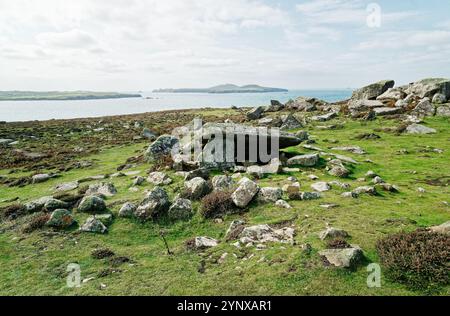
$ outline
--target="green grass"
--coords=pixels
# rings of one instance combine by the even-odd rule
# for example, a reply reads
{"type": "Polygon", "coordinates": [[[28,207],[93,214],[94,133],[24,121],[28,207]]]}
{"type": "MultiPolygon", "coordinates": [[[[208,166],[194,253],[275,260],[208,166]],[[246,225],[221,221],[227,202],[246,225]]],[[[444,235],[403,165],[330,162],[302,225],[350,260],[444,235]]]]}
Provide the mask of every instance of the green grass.
{"type": "MultiPolygon", "coordinates": [[[[364,176],[368,170],[376,171],[385,181],[400,187],[400,193],[396,194],[382,192],[378,197],[362,196],[358,199],[344,199],[340,195],[343,191],[337,188],[325,193],[320,201],[288,201],[294,208],[287,210],[268,205],[252,205],[243,215],[227,216],[222,224],[201,219],[198,213],[190,222],[141,224],[133,220],[116,218],[107,235],[79,234],[73,231],[51,236],[42,231],[26,235],[15,229],[8,229],[0,235],[0,295],[425,295],[383,278],[381,288],[371,289],[365,284],[368,273],[364,264],[353,272],[324,267],[317,253],[326,246],[316,235],[328,224],[348,231],[351,236],[350,243],[361,245],[368,262],[379,262],[374,246],[377,240],[388,234],[436,225],[450,220],[450,208],[442,202],[449,202],[449,187],[431,186],[418,181],[450,176],[450,127],[448,118],[430,118],[425,123],[439,131],[436,135],[396,135],[384,132],[376,132],[382,139],[361,141],[354,139],[356,135],[395,125],[393,121],[379,120],[367,123],[347,121],[344,129],[333,131],[309,129],[318,146],[328,151],[328,147],[359,145],[369,154],[363,156],[336,152],[353,158],[361,163],[354,167],[351,179],[341,180],[351,184],[353,188],[370,183],[358,183],[353,180],[364,176]],[[202,254],[185,251],[184,241],[195,236],[208,236],[222,240],[230,221],[242,217],[250,224],[275,223],[292,219],[296,227],[296,245],[273,244],[261,252],[253,248],[240,251],[226,242],[202,254]],[[120,266],[121,272],[85,283],[80,288],[72,289],[66,287],[66,266],[71,263],[80,263],[82,278],[95,277],[99,271],[109,267],[108,261],[91,259],[90,252],[98,247],[106,247],[121,255],[130,257],[134,263],[120,266]],[[167,231],[167,241],[176,255],[168,256],[159,234],[161,227],[167,231]],[[310,243],[314,249],[310,255],[303,254],[300,245],[304,243],[310,243]],[[425,146],[442,149],[443,153],[421,152],[425,146]],[[236,258],[232,254],[241,256],[244,251],[255,256],[245,261],[236,258]],[[338,208],[326,210],[319,206],[324,203],[338,203],[338,208]],[[214,261],[227,251],[228,255],[224,264],[218,264],[214,261]],[[197,271],[202,260],[206,260],[206,271],[203,275],[197,271]],[[386,219],[400,219],[399,223],[389,224],[386,219]],[[417,187],[424,187],[426,194],[418,194],[417,187]],[[410,154],[399,154],[405,148],[410,154]],[[338,145],[326,141],[339,140],[338,145]],[[364,159],[370,159],[375,163],[365,163],[364,159]],[[106,289],[99,289],[102,283],[106,285],[106,289]]],[[[51,194],[51,189],[55,184],[100,174],[111,174],[130,157],[144,149],[142,145],[127,146],[103,149],[98,155],[86,157],[95,161],[93,168],[69,171],[60,178],[45,183],[19,188],[0,187],[0,200],[17,196],[26,201],[51,194]]],[[[131,177],[108,179],[116,185],[120,193],[106,202],[110,205],[122,201],[140,201],[151,185],[142,186],[139,193],[130,193],[131,177]]],[[[313,182],[306,177],[312,173],[320,177],[320,181],[338,180],[326,174],[325,170],[312,168],[291,174],[300,180],[303,191],[310,191],[313,182]]],[[[261,186],[282,186],[288,175],[277,175],[259,181],[261,186]]],[[[183,185],[182,179],[169,172],[175,182],[167,188],[172,198],[183,185]]],[[[150,165],[141,165],[136,168],[144,176],[150,165]]],[[[78,222],[83,222],[87,215],[74,213],[78,222]]],[[[450,295],[449,287],[441,289],[440,295],[450,295]]],[[[116,215],[121,203],[111,208],[116,215]]],[[[300,146],[295,151],[309,152],[300,146]]]]}

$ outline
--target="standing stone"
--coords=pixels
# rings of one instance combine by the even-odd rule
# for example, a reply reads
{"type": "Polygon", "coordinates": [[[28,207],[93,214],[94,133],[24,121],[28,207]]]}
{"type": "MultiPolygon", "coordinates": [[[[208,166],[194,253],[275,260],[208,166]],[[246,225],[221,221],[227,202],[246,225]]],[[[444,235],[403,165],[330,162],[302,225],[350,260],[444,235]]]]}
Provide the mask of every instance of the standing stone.
{"type": "Polygon", "coordinates": [[[234,192],[231,197],[235,205],[241,208],[245,208],[252,200],[255,196],[258,193],[259,189],[258,185],[254,182],[247,178],[244,178],[239,181],[238,185],[239,185],[237,189],[234,192]]]}

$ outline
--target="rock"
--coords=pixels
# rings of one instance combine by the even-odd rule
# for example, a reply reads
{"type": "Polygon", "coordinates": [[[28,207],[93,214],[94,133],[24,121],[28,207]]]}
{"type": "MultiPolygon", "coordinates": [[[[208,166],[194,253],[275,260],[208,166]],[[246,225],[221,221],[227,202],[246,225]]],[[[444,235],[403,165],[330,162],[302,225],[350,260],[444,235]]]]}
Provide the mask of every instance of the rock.
{"type": "Polygon", "coordinates": [[[107,227],[111,225],[113,221],[113,215],[111,214],[97,214],[99,215],[95,215],[88,218],[88,220],[94,218],[98,220],[104,225],[107,227]]]}
{"type": "Polygon", "coordinates": [[[385,191],[393,193],[398,193],[399,191],[398,187],[395,186],[388,183],[380,183],[375,186],[378,187],[385,191]]]}
{"type": "Polygon", "coordinates": [[[450,221],[445,223],[444,223],[438,226],[434,226],[429,228],[432,232],[439,233],[443,234],[450,235],[450,221]]]}
{"type": "Polygon", "coordinates": [[[32,176],[32,183],[35,184],[45,182],[47,181],[52,177],[48,174],[39,174],[32,176]]]}
{"type": "Polygon", "coordinates": [[[336,267],[341,268],[353,268],[361,261],[363,257],[363,253],[360,247],[355,245],[351,248],[337,249],[327,249],[319,252],[319,255],[325,257],[328,263],[336,267]]]}
{"type": "Polygon", "coordinates": [[[174,221],[179,220],[187,220],[193,216],[192,206],[192,202],[189,200],[180,198],[175,200],[169,209],[168,214],[169,218],[174,221]]]}
{"type": "Polygon", "coordinates": [[[327,165],[328,173],[333,176],[341,178],[345,178],[349,176],[350,172],[343,164],[341,160],[337,159],[336,159],[329,161],[327,165]]]}
{"type": "Polygon", "coordinates": [[[316,166],[319,162],[319,154],[305,154],[307,155],[302,155],[291,158],[287,161],[288,166],[292,166],[299,165],[305,167],[311,167],[316,166]]]}
{"type": "Polygon", "coordinates": [[[301,193],[301,199],[306,201],[307,200],[314,200],[319,199],[321,198],[321,194],[318,192],[305,192],[301,193]]]}
{"type": "Polygon", "coordinates": [[[158,136],[149,129],[148,128],[144,128],[142,134],[142,136],[149,140],[153,141],[156,140],[157,137],[158,136]]]}
{"type": "Polygon", "coordinates": [[[191,180],[187,181],[184,185],[186,189],[189,193],[191,198],[194,200],[196,200],[200,199],[209,193],[210,189],[210,188],[207,182],[202,178],[198,177],[191,180]]]}
{"type": "Polygon", "coordinates": [[[85,232],[94,233],[105,234],[108,230],[106,226],[99,220],[94,217],[89,217],[83,225],[81,226],[80,231],[85,232]]]}
{"type": "Polygon", "coordinates": [[[78,211],[82,213],[101,213],[105,211],[106,211],[106,205],[103,199],[97,196],[92,195],[94,196],[87,196],[83,198],[78,207],[78,211]]]}
{"type": "Polygon", "coordinates": [[[146,221],[151,219],[155,219],[164,214],[169,210],[170,204],[169,198],[165,190],[159,187],[155,187],[147,196],[141,204],[139,205],[134,214],[134,216],[143,221],[146,221]]]}
{"type": "Polygon", "coordinates": [[[224,175],[219,175],[214,177],[213,176],[212,182],[213,190],[216,191],[226,191],[230,190],[234,187],[235,183],[232,177],[224,175]]]}
{"type": "Polygon", "coordinates": [[[281,188],[271,187],[264,187],[266,188],[261,188],[258,193],[257,198],[258,201],[264,203],[276,202],[282,198],[283,192],[281,188]]]}
{"type": "Polygon", "coordinates": [[[302,128],[303,126],[297,119],[293,114],[289,114],[289,115],[282,117],[282,124],[280,128],[282,130],[290,130],[302,128]]]}
{"type": "Polygon", "coordinates": [[[271,100],[271,105],[267,107],[266,112],[278,112],[284,109],[285,105],[276,100],[271,100]]]}
{"type": "Polygon", "coordinates": [[[258,193],[259,189],[258,185],[254,182],[247,178],[243,178],[239,181],[238,186],[238,188],[234,191],[231,197],[234,203],[237,207],[244,208],[249,204],[256,195],[258,193]]]}
{"type": "Polygon", "coordinates": [[[258,166],[257,165],[248,167],[247,169],[247,173],[251,175],[263,176],[267,174],[277,174],[282,172],[282,164],[279,158],[273,158],[268,165],[258,166]]]}
{"type": "Polygon", "coordinates": [[[360,196],[357,193],[353,192],[345,192],[341,194],[342,197],[347,198],[357,198],[360,196]]]}
{"type": "Polygon", "coordinates": [[[304,97],[300,97],[295,100],[290,100],[286,105],[287,108],[305,112],[311,112],[317,110],[318,107],[323,107],[327,105],[327,102],[313,98],[304,97]]]}
{"type": "Polygon", "coordinates": [[[153,162],[159,158],[163,156],[167,155],[171,153],[172,149],[179,145],[179,141],[176,137],[169,135],[161,135],[155,142],[151,144],[145,153],[145,157],[148,162],[153,162]]]}
{"type": "Polygon", "coordinates": [[[325,192],[331,190],[331,186],[326,182],[318,182],[311,185],[311,188],[318,192],[325,192]]]}
{"type": "Polygon", "coordinates": [[[365,174],[365,177],[369,178],[373,178],[372,179],[378,176],[374,171],[370,170],[365,174]]]}
{"type": "Polygon", "coordinates": [[[195,178],[199,177],[204,179],[207,180],[209,179],[210,172],[208,169],[202,168],[201,168],[188,172],[185,176],[185,181],[189,181],[195,178]]]}
{"type": "Polygon", "coordinates": [[[107,182],[103,182],[99,184],[94,184],[90,185],[88,190],[87,190],[85,194],[86,196],[95,195],[102,195],[106,197],[111,197],[117,194],[117,191],[113,183],[107,182]]]}
{"type": "Polygon", "coordinates": [[[6,147],[15,141],[11,139],[2,139],[4,138],[0,139],[0,147],[6,147]]]}
{"type": "Polygon", "coordinates": [[[49,219],[46,224],[47,226],[56,228],[60,229],[64,229],[69,227],[73,225],[75,221],[70,211],[63,209],[58,209],[54,211],[53,211],[49,219]]]}
{"type": "Polygon", "coordinates": [[[339,151],[343,151],[352,152],[350,153],[361,155],[366,154],[366,153],[361,147],[357,146],[347,146],[345,147],[335,147],[331,149],[334,150],[339,151]]]}
{"type": "Polygon", "coordinates": [[[417,124],[411,124],[406,128],[406,132],[409,134],[433,134],[438,132],[435,129],[427,127],[423,125],[417,124]]]}
{"type": "Polygon", "coordinates": [[[236,240],[241,233],[245,227],[245,221],[239,220],[234,220],[230,225],[227,231],[226,232],[225,237],[227,241],[234,240],[236,240]]]}
{"type": "Polygon", "coordinates": [[[54,198],[50,196],[48,197],[43,197],[39,199],[32,201],[26,204],[25,205],[25,209],[27,213],[34,213],[39,212],[43,209],[45,204],[48,201],[53,199],[54,198]]]}
{"type": "Polygon", "coordinates": [[[79,186],[79,185],[78,181],[74,181],[72,182],[64,183],[56,185],[53,189],[53,192],[66,192],[74,190],[78,188],[79,186]]]}
{"type": "Polygon", "coordinates": [[[389,89],[394,87],[395,83],[393,80],[384,80],[386,81],[381,81],[364,87],[353,92],[352,99],[355,100],[374,100],[378,97],[382,95],[384,93],[389,89]]]}
{"type": "Polygon", "coordinates": [[[397,102],[396,100],[395,107],[403,109],[407,108],[409,106],[408,102],[407,102],[404,100],[398,100],[397,102]]]}
{"type": "Polygon", "coordinates": [[[297,131],[299,132],[295,133],[295,136],[302,141],[307,141],[309,139],[309,135],[308,132],[304,131],[297,131]]]}
{"type": "Polygon", "coordinates": [[[372,183],[375,184],[380,184],[384,183],[384,181],[381,177],[377,176],[374,178],[373,177],[372,183]]]}
{"type": "Polygon", "coordinates": [[[262,126],[266,126],[279,127],[281,126],[282,122],[281,120],[272,118],[270,117],[265,117],[267,118],[263,118],[258,121],[258,125],[262,126]]]}
{"type": "Polygon", "coordinates": [[[209,248],[216,247],[219,243],[219,241],[209,237],[196,237],[192,246],[192,249],[195,250],[204,250],[209,248]]]}
{"type": "Polygon", "coordinates": [[[147,179],[143,178],[145,177],[139,176],[137,177],[133,180],[133,181],[132,185],[134,186],[138,186],[142,185],[145,181],[147,179]]]}
{"type": "Polygon", "coordinates": [[[52,212],[58,209],[65,209],[69,207],[69,204],[65,202],[55,199],[48,199],[44,205],[44,209],[48,212],[52,212]]]}
{"type": "Polygon", "coordinates": [[[429,116],[433,116],[436,114],[436,110],[435,106],[431,103],[429,98],[423,98],[414,109],[413,112],[414,113],[418,115],[429,116]]]}
{"type": "Polygon", "coordinates": [[[313,116],[311,119],[314,121],[325,122],[337,117],[337,113],[335,112],[331,112],[326,114],[318,116],[313,116]]]}
{"type": "Polygon", "coordinates": [[[333,181],[329,182],[329,185],[334,186],[336,186],[342,189],[349,189],[351,187],[350,184],[346,183],[344,183],[337,181],[333,181]]]}
{"type": "Polygon", "coordinates": [[[438,93],[433,96],[432,103],[437,104],[442,104],[446,103],[447,99],[445,95],[440,93],[438,93]]]}
{"type": "Polygon", "coordinates": [[[268,225],[255,225],[257,226],[246,227],[242,232],[239,237],[241,242],[245,244],[249,243],[266,243],[271,242],[290,243],[294,243],[294,236],[295,232],[293,228],[286,227],[279,229],[273,229],[268,225]]]}
{"type": "Polygon", "coordinates": [[[386,106],[380,101],[368,100],[351,100],[349,103],[349,109],[353,116],[354,115],[366,111],[371,111],[376,108],[381,108],[386,106]]]}
{"type": "Polygon", "coordinates": [[[345,231],[341,229],[331,228],[333,227],[328,227],[328,228],[320,233],[319,236],[321,240],[337,238],[345,238],[349,237],[349,234],[345,231]]]}
{"type": "Polygon", "coordinates": [[[256,120],[260,118],[261,118],[262,114],[264,113],[265,109],[263,106],[258,106],[260,107],[257,107],[248,112],[246,115],[249,120],[256,120]]]}
{"type": "Polygon", "coordinates": [[[282,200],[277,200],[279,201],[276,201],[275,205],[281,208],[290,209],[292,208],[291,205],[289,205],[286,201],[282,200]]]}
{"type": "Polygon", "coordinates": [[[376,191],[375,187],[367,186],[362,186],[357,188],[352,192],[358,195],[364,194],[373,195],[377,195],[377,191],[376,191]]]}
{"type": "Polygon", "coordinates": [[[172,179],[169,178],[165,173],[161,172],[153,172],[151,173],[150,173],[147,179],[148,182],[155,185],[168,185],[172,183],[172,179]]]}
{"type": "Polygon", "coordinates": [[[450,106],[442,106],[437,108],[436,115],[439,116],[450,117],[450,106]]]}
{"type": "Polygon", "coordinates": [[[121,208],[118,213],[119,217],[124,218],[129,218],[133,217],[134,214],[137,208],[138,207],[134,204],[129,202],[126,202],[121,208]]]}
{"type": "Polygon", "coordinates": [[[444,95],[448,100],[450,97],[450,79],[434,78],[427,78],[409,85],[405,91],[409,95],[414,95],[420,98],[426,98],[424,97],[432,98],[435,94],[439,93],[444,95]]]}
{"type": "Polygon", "coordinates": [[[375,99],[383,102],[390,101],[397,101],[405,98],[406,97],[406,93],[400,88],[391,88],[389,89],[381,95],[375,99]]]}
{"type": "Polygon", "coordinates": [[[393,115],[401,113],[402,109],[403,108],[395,107],[379,107],[381,108],[377,108],[373,109],[373,110],[377,116],[380,116],[393,115]]]}

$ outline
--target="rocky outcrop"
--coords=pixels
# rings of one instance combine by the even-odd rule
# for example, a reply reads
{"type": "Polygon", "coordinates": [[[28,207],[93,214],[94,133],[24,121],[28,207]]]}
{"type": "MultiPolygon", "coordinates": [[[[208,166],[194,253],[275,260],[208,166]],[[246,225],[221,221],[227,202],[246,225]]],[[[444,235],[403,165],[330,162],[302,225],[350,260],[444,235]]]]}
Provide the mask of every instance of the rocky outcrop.
{"type": "Polygon", "coordinates": [[[384,94],[389,89],[394,87],[395,83],[395,81],[391,80],[384,80],[364,87],[353,92],[352,99],[353,100],[374,100],[378,97],[384,94]]]}
{"type": "Polygon", "coordinates": [[[448,100],[450,97],[450,80],[441,78],[428,78],[411,84],[407,87],[406,87],[405,91],[408,95],[412,94],[417,96],[420,98],[425,98],[427,97],[431,99],[438,93],[444,95],[448,100]]]}

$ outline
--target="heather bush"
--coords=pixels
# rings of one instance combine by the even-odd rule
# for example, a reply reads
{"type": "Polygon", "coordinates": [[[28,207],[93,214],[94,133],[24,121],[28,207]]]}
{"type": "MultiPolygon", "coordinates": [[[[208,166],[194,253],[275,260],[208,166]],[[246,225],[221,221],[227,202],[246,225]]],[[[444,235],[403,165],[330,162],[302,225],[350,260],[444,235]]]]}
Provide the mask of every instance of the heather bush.
{"type": "Polygon", "coordinates": [[[23,232],[27,234],[31,233],[35,231],[44,227],[49,220],[51,215],[42,213],[43,214],[38,214],[32,218],[28,224],[24,227],[23,232]]]}
{"type": "Polygon", "coordinates": [[[235,206],[231,198],[231,192],[216,191],[204,197],[201,201],[201,207],[200,211],[201,215],[205,218],[215,218],[223,215],[228,213],[232,213],[235,209],[235,206]]]}

